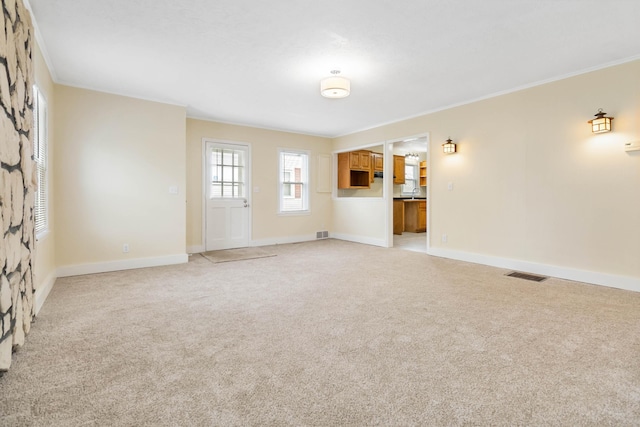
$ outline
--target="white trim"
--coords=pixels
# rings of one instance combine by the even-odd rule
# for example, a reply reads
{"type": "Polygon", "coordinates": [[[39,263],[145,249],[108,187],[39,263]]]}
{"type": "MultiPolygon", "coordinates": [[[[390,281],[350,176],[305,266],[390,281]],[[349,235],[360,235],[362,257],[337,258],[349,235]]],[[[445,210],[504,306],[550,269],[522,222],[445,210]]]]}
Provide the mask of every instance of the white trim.
{"type": "Polygon", "coordinates": [[[35,15],[31,6],[29,0],[23,0],[24,7],[30,12],[32,24],[34,28],[35,38],[46,65],[48,69],[50,75],[54,83],[58,83],[58,78],[47,50],[45,42],[36,19],[35,20],[35,15]]]}
{"type": "Polygon", "coordinates": [[[298,149],[277,147],[277,169],[276,173],[278,178],[277,191],[278,208],[277,213],[278,216],[298,215],[311,215],[311,151],[306,149],[298,149]],[[282,208],[284,196],[282,192],[282,186],[283,184],[281,172],[283,168],[282,159],[282,155],[289,153],[303,156],[307,156],[303,158],[304,164],[304,169],[306,173],[306,182],[304,179],[299,183],[303,185],[304,191],[304,200],[306,200],[306,206],[304,209],[288,211],[283,211],[282,208]]]}
{"type": "MultiPolygon", "coordinates": [[[[320,240],[327,239],[325,238],[321,239],[317,239],[315,233],[306,235],[287,236],[253,240],[250,241],[250,246],[254,247],[259,246],[266,246],[284,244],[289,244],[320,240]]],[[[335,237],[330,232],[329,234],[329,238],[335,237]]]]}
{"type": "Polygon", "coordinates": [[[453,259],[507,269],[521,271],[602,286],[632,291],[640,292],[640,278],[629,277],[571,268],[538,263],[527,261],[480,254],[432,247],[427,250],[429,255],[453,259]]]}
{"type": "MultiPolygon", "coordinates": [[[[385,170],[393,170],[394,166],[393,153],[395,145],[410,139],[417,139],[426,138],[426,152],[427,172],[427,183],[425,196],[427,211],[427,229],[425,234],[427,253],[430,246],[431,214],[430,191],[429,183],[431,179],[431,152],[432,152],[430,132],[425,132],[399,138],[396,138],[385,141],[385,147],[387,147],[385,151],[389,153],[389,160],[385,164],[385,170]]],[[[393,231],[393,203],[394,199],[393,190],[393,178],[391,177],[388,182],[389,193],[392,195],[389,198],[387,210],[387,228],[386,233],[388,241],[387,247],[393,247],[394,236],[393,231]]],[[[384,174],[386,180],[389,174],[384,174]]],[[[418,172],[420,163],[418,160],[418,172]]],[[[418,177],[418,185],[419,183],[419,175],[418,177]]]]}
{"type": "Polygon", "coordinates": [[[62,266],[58,268],[58,277],[65,277],[125,270],[161,266],[186,263],[188,262],[188,255],[185,253],[182,254],[168,255],[165,256],[112,261],[62,266]]]}
{"type": "Polygon", "coordinates": [[[271,127],[255,124],[249,124],[240,122],[230,121],[203,116],[194,115],[187,113],[186,117],[187,119],[196,120],[220,124],[232,126],[244,127],[249,128],[281,133],[308,136],[329,139],[334,138],[331,135],[306,132],[300,130],[299,131],[293,130],[288,130],[283,128],[271,127]]]}
{"type": "Polygon", "coordinates": [[[207,143],[237,146],[247,148],[248,156],[245,185],[246,191],[245,199],[248,205],[248,219],[247,240],[249,245],[251,245],[251,239],[253,230],[252,226],[253,222],[252,195],[253,190],[252,183],[252,166],[253,162],[252,157],[252,144],[247,142],[227,140],[209,137],[202,137],[201,166],[202,164],[201,186],[202,216],[201,221],[202,227],[201,232],[204,249],[203,252],[206,251],[207,233],[207,227],[206,229],[207,220],[206,216],[207,212],[207,162],[207,143]]]}
{"type": "Polygon", "coordinates": [[[500,91],[452,104],[435,108],[402,118],[389,121],[351,131],[347,133],[331,136],[329,138],[335,139],[379,128],[399,123],[420,117],[451,109],[485,100],[521,91],[570,78],[612,67],[635,61],[640,59],[640,54],[599,65],[538,81],[517,86],[513,88],[500,91]]]}
{"type": "Polygon", "coordinates": [[[159,98],[136,95],[119,91],[111,91],[99,88],[95,86],[79,84],[62,79],[54,82],[57,84],[70,87],[72,88],[85,90],[107,95],[122,97],[142,101],[177,107],[185,108],[185,121],[186,119],[186,111],[187,105],[159,98]]]}
{"type": "Polygon", "coordinates": [[[275,215],[284,217],[291,216],[300,216],[311,215],[311,211],[309,210],[299,210],[295,211],[289,211],[279,212],[275,215]]]}
{"type": "Polygon", "coordinates": [[[186,250],[188,254],[199,253],[207,251],[205,249],[205,248],[204,244],[199,245],[187,246],[186,250]]]}
{"type": "Polygon", "coordinates": [[[352,242],[365,244],[382,247],[388,247],[386,239],[382,239],[366,236],[354,235],[339,233],[330,233],[330,237],[341,240],[349,241],[352,242]]]}
{"type": "Polygon", "coordinates": [[[48,236],[50,235],[51,231],[48,227],[44,230],[43,230],[35,235],[36,239],[36,242],[41,242],[45,241],[48,236]]]}
{"type": "Polygon", "coordinates": [[[47,277],[42,284],[36,288],[35,295],[35,312],[36,316],[37,316],[48,296],[53,287],[58,276],[57,274],[57,270],[53,270],[47,277]]]}

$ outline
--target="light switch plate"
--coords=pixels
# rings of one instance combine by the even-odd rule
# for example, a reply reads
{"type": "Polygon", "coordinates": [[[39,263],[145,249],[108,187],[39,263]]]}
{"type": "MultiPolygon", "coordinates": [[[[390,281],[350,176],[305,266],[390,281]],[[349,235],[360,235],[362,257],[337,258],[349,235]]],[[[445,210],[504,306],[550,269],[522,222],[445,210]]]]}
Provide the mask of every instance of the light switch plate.
{"type": "Polygon", "coordinates": [[[169,194],[177,195],[179,193],[178,186],[170,186],[169,189],[169,194]]]}
{"type": "Polygon", "coordinates": [[[625,151],[627,152],[636,151],[640,151],[640,141],[631,141],[633,142],[629,142],[625,143],[625,151]]]}

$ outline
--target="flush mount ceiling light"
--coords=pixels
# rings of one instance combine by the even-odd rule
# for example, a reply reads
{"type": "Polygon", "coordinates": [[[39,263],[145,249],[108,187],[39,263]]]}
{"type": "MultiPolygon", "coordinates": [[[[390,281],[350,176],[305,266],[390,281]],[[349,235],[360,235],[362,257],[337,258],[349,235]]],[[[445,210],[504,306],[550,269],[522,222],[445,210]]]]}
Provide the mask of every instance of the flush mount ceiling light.
{"type": "Polygon", "coordinates": [[[452,154],[456,152],[456,144],[452,142],[451,138],[447,139],[446,143],[442,145],[443,147],[443,152],[446,154],[452,154]]]}
{"type": "Polygon", "coordinates": [[[339,76],[340,72],[339,70],[332,70],[331,73],[334,76],[323,79],[320,83],[321,91],[321,95],[328,98],[344,98],[350,95],[350,81],[346,78],[339,76]]]}
{"type": "Polygon", "coordinates": [[[595,115],[595,119],[588,121],[591,125],[593,133],[600,133],[607,132],[611,131],[611,120],[613,120],[613,117],[606,117],[601,107],[595,115]]]}

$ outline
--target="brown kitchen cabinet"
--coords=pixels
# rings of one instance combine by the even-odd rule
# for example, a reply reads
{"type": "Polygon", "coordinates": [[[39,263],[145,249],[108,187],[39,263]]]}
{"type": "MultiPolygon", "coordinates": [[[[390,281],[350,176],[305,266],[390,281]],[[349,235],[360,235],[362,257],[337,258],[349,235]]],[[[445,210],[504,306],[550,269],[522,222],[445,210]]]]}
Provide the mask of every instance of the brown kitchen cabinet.
{"type": "Polygon", "coordinates": [[[393,184],[405,184],[405,156],[400,156],[394,155],[394,179],[393,184]]]}
{"type": "Polygon", "coordinates": [[[401,235],[404,230],[404,200],[393,200],[393,234],[401,235]]]}
{"type": "Polygon", "coordinates": [[[426,161],[421,161],[419,165],[419,185],[422,186],[426,186],[427,184],[427,170],[426,161]]]}
{"type": "Polygon", "coordinates": [[[338,189],[359,189],[370,188],[371,177],[372,173],[371,168],[371,152],[367,151],[357,151],[353,152],[338,153],[338,189]]]}
{"type": "Polygon", "coordinates": [[[421,232],[424,231],[426,232],[427,225],[426,220],[427,216],[426,207],[426,201],[420,201],[418,204],[418,228],[417,230],[421,232]]]}
{"type": "Polygon", "coordinates": [[[374,172],[382,172],[383,170],[383,154],[379,153],[372,152],[371,155],[371,162],[370,171],[371,169],[370,178],[370,182],[373,183],[374,181],[374,172]]]}
{"type": "MultiPolygon", "coordinates": [[[[426,232],[426,200],[404,200],[404,231],[411,232],[426,232]]],[[[395,221],[395,214],[394,216],[394,223],[395,221]]]]}
{"type": "Polygon", "coordinates": [[[376,152],[372,153],[372,159],[373,163],[374,171],[379,172],[383,172],[384,166],[384,157],[382,153],[374,153],[376,152]]]}
{"type": "Polygon", "coordinates": [[[350,168],[356,170],[369,170],[371,165],[371,152],[367,151],[357,151],[353,152],[349,152],[350,168]]]}

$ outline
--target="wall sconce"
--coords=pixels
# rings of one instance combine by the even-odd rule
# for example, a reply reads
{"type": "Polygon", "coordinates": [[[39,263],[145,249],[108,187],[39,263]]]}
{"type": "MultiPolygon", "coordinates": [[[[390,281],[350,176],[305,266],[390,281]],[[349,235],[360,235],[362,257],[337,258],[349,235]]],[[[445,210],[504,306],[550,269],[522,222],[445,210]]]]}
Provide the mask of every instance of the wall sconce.
{"type": "Polygon", "coordinates": [[[595,115],[595,119],[588,121],[591,125],[593,133],[602,133],[611,131],[611,120],[613,120],[613,117],[606,117],[601,107],[595,115]]]}
{"type": "Polygon", "coordinates": [[[452,142],[451,138],[447,139],[446,143],[442,145],[443,149],[443,152],[446,154],[452,154],[456,152],[456,144],[452,142]]]}

